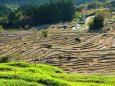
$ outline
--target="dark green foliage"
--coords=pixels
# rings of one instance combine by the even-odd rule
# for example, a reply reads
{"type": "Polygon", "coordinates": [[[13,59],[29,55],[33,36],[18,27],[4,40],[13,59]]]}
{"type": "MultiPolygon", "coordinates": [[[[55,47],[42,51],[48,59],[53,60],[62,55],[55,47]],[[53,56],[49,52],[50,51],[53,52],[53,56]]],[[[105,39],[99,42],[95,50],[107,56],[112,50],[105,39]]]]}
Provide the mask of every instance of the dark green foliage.
{"type": "Polygon", "coordinates": [[[35,5],[28,5],[27,7],[25,6],[23,7],[29,8],[24,11],[26,15],[26,16],[30,16],[34,22],[33,24],[35,25],[42,24],[56,23],[62,21],[68,21],[72,19],[74,14],[74,5],[72,0],[65,0],[67,1],[63,0],[59,0],[58,2],[55,2],[55,0],[51,0],[50,3],[47,3],[41,6],[35,5]]]}
{"type": "Polygon", "coordinates": [[[9,22],[8,23],[12,26],[16,27],[16,26],[20,25],[21,20],[21,16],[22,18],[23,16],[20,10],[18,9],[13,12],[11,12],[8,18],[9,22]]]}
{"type": "Polygon", "coordinates": [[[89,30],[91,31],[95,31],[102,30],[102,29],[104,26],[104,17],[101,15],[96,15],[93,20],[93,21],[89,23],[89,30]]]}
{"type": "Polygon", "coordinates": [[[11,58],[11,56],[7,56],[9,55],[1,57],[0,58],[0,63],[5,63],[10,62],[11,58]]]}
{"type": "Polygon", "coordinates": [[[93,23],[94,21],[94,26],[92,26],[98,29],[103,28],[104,24],[104,17],[102,15],[98,15],[97,16],[96,15],[94,19],[93,23]]]}
{"type": "Polygon", "coordinates": [[[3,68],[5,67],[0,67],[0,71],[11,71],[13,69],[11,68],[7,68],[9,67],[3,68]]]}
{"type": "Polygon", "coordinates": [[[91,2],[93,0],[75,0],[76,5],[77,4],[81,4],[91,2]]]}
{"type": "Polygon", "coordinates": [[[114,9],[115,7],[115,0],[111,1],[113,2],[110,2],[111,5],[114,9]]]}
{"type": "MultiPolygon", "coordinates": [[[[64,21],[69,21],[73,19],[74,11],[74,5],[73,0],[51,0],[45,3],[40,5],[40,4],[31,3],[27,4],[22,4],[18,6],[20,7],[17,7],[16,6],[13,8],[13,7],[10,8],[4,5],[4,7],[1,3],[0,6],[0,17],[3,16],[7,17],[8,21],[8,23],[6,23],[2,26],[9,27],[24,27],[26,25],[32,26],[37,25],[46,24],[57,23],[62,21],[66,22],[64,21]],[[13,9],[15,8],[16,7],[16,8],[17,9],[13,9]],[[1,9],[4,8],[4,10],[1,9]],[[5,15],[6,13],[7,15],[7,16],[5,15]]],[[[1,25],[3,24],[0,21],[1,25]]]]}
{"type": "Polygon", "coordinates": [[[10,13],[11,12],[5,5],[1,4],[0,5],[0,17],[7,17],[10,13]]]}

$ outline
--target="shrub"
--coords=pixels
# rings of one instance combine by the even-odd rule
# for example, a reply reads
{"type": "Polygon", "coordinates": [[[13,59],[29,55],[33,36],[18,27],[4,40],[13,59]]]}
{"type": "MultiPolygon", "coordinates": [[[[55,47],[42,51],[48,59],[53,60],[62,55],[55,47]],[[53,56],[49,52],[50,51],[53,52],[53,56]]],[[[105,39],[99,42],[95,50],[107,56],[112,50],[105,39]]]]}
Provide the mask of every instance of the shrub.
{"type": "Polygon", "coordinates": [[[90,21],[89,24],[89,30],[91,31],[94,30],[92,31],[102,30],[102,29],[104,26],[104,17],[101,15],[96,15],[93,20],[94,21],[90,21]]]}
{"type": "Polygon", "coordinates": [[[5,63],[10,62],[11,58],[11,56],[7,55],[8,56],[4,56],[0,58],[0,63],[5,63]]]}
{"type": "Polygon", "coordinates": [[[42,30],[42,35],[43,37],[47,37],[48,35],[48,30],[42,30]]]}

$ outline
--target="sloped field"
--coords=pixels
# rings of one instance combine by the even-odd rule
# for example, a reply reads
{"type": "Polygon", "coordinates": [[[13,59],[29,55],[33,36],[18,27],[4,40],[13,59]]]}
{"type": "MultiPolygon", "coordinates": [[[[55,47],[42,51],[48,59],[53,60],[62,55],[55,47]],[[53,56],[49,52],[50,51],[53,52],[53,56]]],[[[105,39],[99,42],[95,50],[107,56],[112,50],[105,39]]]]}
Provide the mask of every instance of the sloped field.
{"type": "Polygon", "coordinates": [[[41,33],[36,31],[34,32],[30,30],[31,31],[21,31],[15,32],[1,33],[0,38],[0,55],[9,55],[15,58],[15,60],[23,60],[27,62],[38,63],[43,63],[50,64],[54,66],[57,66],[63,69],[65,70],[63,71],[74,73],[80,73],[107,74],[115,74],[115,34],[114,32],[110,33],[79,33],[75,31],[63,30],[58,30],[52,29],[54,30],[51,30],[48,37],[41,37],[41,33]]]}
{"type": "Polygon", "coordinates": [[[0,66],[0,86],[115,86],[115,77],[113,76],[107,76],[91,75],[83,75],[71,74],[67,74],[62,71],[62,70],[55,67],[42,64],[36,64],[38,65],[32,64],[21,62],[15,63],[17,62],[12,62],[10,63],[1,63],[0,66]]]}

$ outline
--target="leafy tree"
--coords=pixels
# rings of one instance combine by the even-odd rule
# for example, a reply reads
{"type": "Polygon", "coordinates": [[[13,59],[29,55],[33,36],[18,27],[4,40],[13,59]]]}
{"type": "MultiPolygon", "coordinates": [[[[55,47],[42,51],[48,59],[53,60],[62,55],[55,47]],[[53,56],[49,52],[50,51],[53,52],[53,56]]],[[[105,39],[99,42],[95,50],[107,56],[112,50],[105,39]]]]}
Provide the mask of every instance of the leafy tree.
{"type": "Polygon", "coordinates": [[[44,4],[40,6],[36,5],[30,5],[26,11],[25,11],[26,13],[24,14],[28,14],[25,16],[30,16],[30,18],[32,18],[34,22],[33,23],[34,25],[43,24],[56,23],[62,21],[67,21],[72,19],[74,14],[74,7],[73,0],[60,0],[56,2],[55,0],[52,0],[48,3],[44,4]]]}
{"type": "Polygon", "coordinates": [[[0,17],[8,17],[11,11],[4,5],[2,4],[0,4],[0,17]]]}
{"type": "Polygon", "coordinates": [[[90,21],[89,26],[89,30],[92,31],[102,30],[102,29],[104,26],[104,17],[101,15],[96,15],[93,20],[94,21],[90,21]]]}
{"type": "Polygon", "coordinates": [[[11,12],[11,14],[9,16],[8,21],[9,19],[9,24],[13,25],[14,26],[20,25],[19,24],[21,20],[22,14],[19,10],[15,10],[17,11],[11,12]]]}
{"type": "Polygon", "coordinates": [[[10,8],[10,12],[7,11],[8,8],[6,6],[5,12],[2,10],[2,6],[0,9],[0,15],[4,15],[7,14],[7,12],[8,12],[8,13],[7,17],[9,18],[7,18],[9,22],[5,24],[7,25],[5,26],[15,27],[20,26],[18,27],[27,25],[31,26],[45,24],[57,23],[61,21],[69,21],[73,19],[74,13],[75,13],[73,0],[51,0],[45,3],[40,5],[41,4],[34,4],[36,3],[32,4],[34,3],[30,4],[31,3],[27,4],[25,4],[18,6],[15,10],[14,7],[12,11],[10,8]]]}

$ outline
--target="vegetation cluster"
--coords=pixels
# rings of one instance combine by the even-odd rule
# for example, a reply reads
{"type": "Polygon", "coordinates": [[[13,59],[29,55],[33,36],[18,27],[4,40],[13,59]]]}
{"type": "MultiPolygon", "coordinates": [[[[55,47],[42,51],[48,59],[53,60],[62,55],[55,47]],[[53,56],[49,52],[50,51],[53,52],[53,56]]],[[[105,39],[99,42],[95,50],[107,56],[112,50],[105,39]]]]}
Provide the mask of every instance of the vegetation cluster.
{"type": "Polygon", "coordinates": [[[73,0],[60,0],[56,1],[54,0],[50,0],[50,2],[49,3],[45,3],[41,5],[37,4],[25,4],[18,6],[14,7],[10,6],[12,7],[7,7],[6,5],[0,4],[0,25],[2,25],[4,27],[9,27],[7,28],[14,27],[22,27],[26,25],[33,26],[37,25],[48,24],[60,22],[63,21],[61,22],[69,21],[73,19],[74,11],[74,5],[73,0]]]}
{"type": "Polygon", "coordinates": [[[43,64],[38,64],[36,65],[23,62],[11,62],[9,63],[1,63],[0,66],[0,86],[114,86],[115,84],[115,77],[113,76],[105,76],[93,75],[89,75],[73,74],[67,74],[63,72],[64,71],[60,69],[55,67],[43,64]]]}

